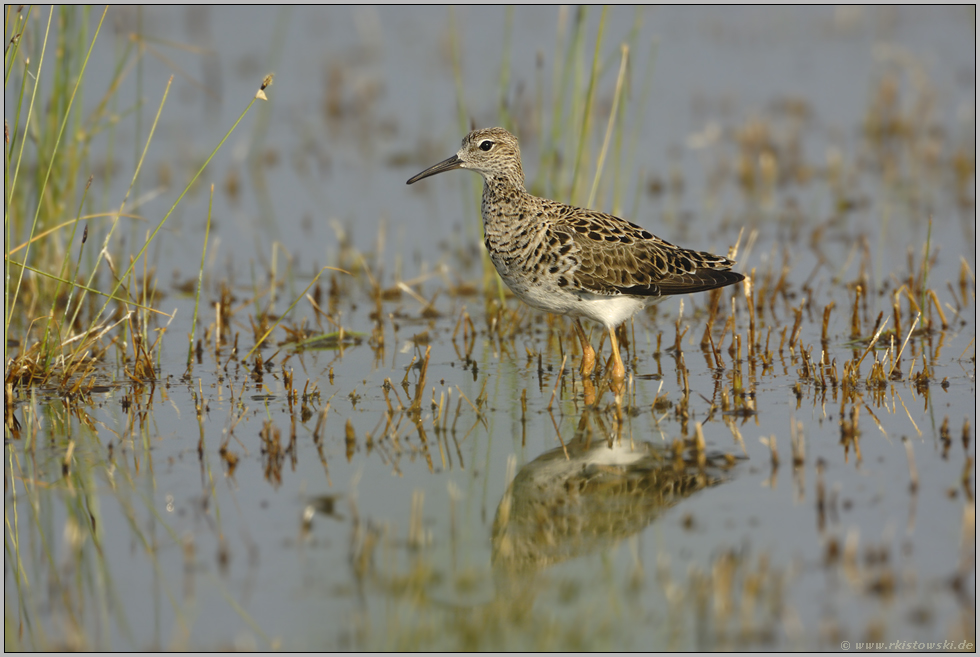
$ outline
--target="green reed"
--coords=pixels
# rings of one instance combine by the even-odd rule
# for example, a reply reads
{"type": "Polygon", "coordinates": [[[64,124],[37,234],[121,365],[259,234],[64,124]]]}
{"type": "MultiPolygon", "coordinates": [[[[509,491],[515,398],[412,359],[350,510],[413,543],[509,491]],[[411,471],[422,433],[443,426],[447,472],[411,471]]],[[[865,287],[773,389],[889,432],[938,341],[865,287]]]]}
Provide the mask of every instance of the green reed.
{"type": "MultiPolygon", "coordinates": [[[[143,344],[150,345],[151,314],[163,314],[153,306],[150,264],[146,251],[182,199],[254,103],[254,97],[154,228],[142,238],[120,228],[120,219],[142,221],[136,202],[143,166],[161,118],[171,84],[167,82],[145,138],[140,98],[133,106],[117,112],[128,76],[136,70],[137,95],[142,96],[142,32],[139,28],[125,47],[116,47],[109,87],[91,110],[82,110],[83,94],[90,85],[86,73],[109,9],[104,10],[94,24],[89,10],[62,6],[45,12],[29,7],[8,6],[5,15],[5,91],[18,93],[5,147],[4,214],[6,249],[4,340],[18,351],[5,373],[6,384],[14,386],[46,381],[58,370],[63,387],[92,360],[92,348],[117,334],[123,337],[122,345],[136,337],[127,335],[135,327],[143,344]],[[115,210],[106,209],[110,175],[105,174],[102,211],[92,211],[93,199],[89,192],[96,170],[111,172],[118,130],[127,125],[134,127],[137,147],[129,187],[115,210]],[[105,145],[106,161],[98,161],[92,156],[93,148],[105,145]],[[131,311],[139,312],[139,323],[123,322],[131,311]],[[137,290],[136,268],[143,268],[142,289],[137,290]],[[81,233],[76,258],[70,251],[81,233]],[[82,258],[90,238],[97,246],[88,247],[88,258],[82,258]],[[101,304],[93,303],[92,295],[104,297],[101,304]],[[116,309],[108,314],[110,302],[116,309]]],[[[154,370],[147,361],[144,377],[154,370]]],[[[272,81],[263,81],[260,92],[272,81]]]]}

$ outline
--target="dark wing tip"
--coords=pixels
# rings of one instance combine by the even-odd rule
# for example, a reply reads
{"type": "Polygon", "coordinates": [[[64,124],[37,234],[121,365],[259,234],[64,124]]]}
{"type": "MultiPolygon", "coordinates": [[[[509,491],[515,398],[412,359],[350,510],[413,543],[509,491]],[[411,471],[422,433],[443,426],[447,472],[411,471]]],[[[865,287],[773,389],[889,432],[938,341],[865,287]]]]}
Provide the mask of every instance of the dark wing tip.
{"type": "Polygon", "coordinates": [[[700,269],[694,273],[678,275],[659,280],[649,285],[641,285],[617,288],[620,293],[638,296],[664,296],[694,293],[707,291],[735,284],[744,280],[745,276],[741,273],[728,270],[700,269]]]}

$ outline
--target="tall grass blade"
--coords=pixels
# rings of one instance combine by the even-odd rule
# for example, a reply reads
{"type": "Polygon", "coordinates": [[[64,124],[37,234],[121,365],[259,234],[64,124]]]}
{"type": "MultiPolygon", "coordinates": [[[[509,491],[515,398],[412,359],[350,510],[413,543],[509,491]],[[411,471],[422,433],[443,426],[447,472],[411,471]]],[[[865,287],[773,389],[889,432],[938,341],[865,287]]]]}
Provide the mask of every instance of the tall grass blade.
{"type": "MultiPolygon", "coordinates": [[[[38,195],[38,202],[31,229],[30,236],[35,233],[42,206],[42,200],[45,194],[60,143],[69,118],[74,100],[80,86],[93,49],[108,10],[107,6],[103,12],[87,53],[83,61],[76,83],[69,100],[53,147],[45,176],[38,195]]],[[[9,300],[8,307],[10,311],[5,326],[5,332],[12,319],[23,276],[23,269],[21,269],[13,296],[9,300]]],[[[30,245],[24,253],[24,265],[28,261],[30,245]]],[[[50,27],[51,16],[49,15],[48,27],[50,27]]],[[[11,195],[14,190],[11,186],[11,195]]]]}
{"type": "MultiPolygon", "coordinates": [[[[41,76],[48,38],[49,38],[51,22],[54,11],[52,6],[49,16],[43,41],[32,93],[25,124],[29,126],[33,113],[34,103],[36,99],[41,76]]],[[[10,214],[12,207],[14,190],[15,190],[23,155],[24,146],[27,140],[22,135],[14,175],[7,194],[7,202],[5,206],[4,216],[5,224],[8,228],[8,234],[11,229],[10,214]]],[[[22,278],[22,269],[18,278],[17,289],[12,298],[10,294],[10,268],[7,266],[5,284],[5,308],[10,309],[10,314],[5,318],[4,329],[4,344],[7,344],[8,329],[13,316],[13,306],[19,293],[20,285],[22,278]]],[[[27,133],[25,127],[22,133],[27,133]]],[[[27,258],[25,253],[24,262],[27,258]]]]}
{"type": "Polygon", "coordinates": [[[204,242],[202,249],[202,256],[200,268],[191,329],[189,336],[189,344],[187,360],[187,367],[189,372],[192,363],[194,339],[196,330],[196,325],[199,308],[200,295],[203,283],[203,270],[205,265],[205,261],[211,223],[213,201],[214,195],[214,184],[212,183],[210,190],[209,204],[206,224],[204,242]]]}
{"type": "Polygon", "coordinates": [[[592,66],[581,125],[580,134],[573,170],[570,195],[573,205],[575,202],[580,170],[583,165],[584,154],[590,128],[592,109],[594,105],[597,80],[599,76],[599,62],[602,40],[608,8],[604,6],[600,18],[596,40],[592,66]]]}
{"type": "MultiPolygon", "coordinates": [[[[156,115],[142,153],[138,160],[129,186],[111,227],[106,236],[87,283],[87,288],[91,288],[103,256],[107,255],[109,243],[125,208],[126,202],[135,187],[144,161],[157,126],[173,80],[172,74],[168,81],[156,115]]],[[[85,299],[85,294],[83,291],[69,325],[74,325],[85,299]]],[[[114,298],[119,287],[128,274],[129,270],[118,279],[115,286],[107,297],[114,298]]],[[[94,324],[108,305],[108,299],[100,310],[89,320],[94,324]]],[[[146,244],[133,261],[134,264],[145,250],[146,244]]],[[[162,220],[154,232],[162,226],[162,220]]]]}
{"type": "Polygon", "coordinates": [[[624,82],[628,60],[629,46],[624,43],[621,47],[621,62],[614,95],[612,108],[610,114],[603,143],[597,163],[595,176],[586,207],[593,207],[602,173],[605,160],[617,116],[618,110],[624,87],[624,82]]]}

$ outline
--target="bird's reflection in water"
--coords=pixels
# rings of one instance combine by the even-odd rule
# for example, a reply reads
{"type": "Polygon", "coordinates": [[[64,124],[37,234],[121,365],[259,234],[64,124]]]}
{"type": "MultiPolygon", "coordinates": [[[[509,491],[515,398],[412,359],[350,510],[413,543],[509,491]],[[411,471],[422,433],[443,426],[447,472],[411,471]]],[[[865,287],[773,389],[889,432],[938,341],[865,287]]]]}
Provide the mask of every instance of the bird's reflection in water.
{"type": "Polygon", "coordinates": [[[707,453],[693,441],[656,446],[648,442],[631,442],[628,437],[599,441],[586,429],[592,413],[586,410],[575,437],[564,446],[548,451],[525,465],[518,471],[498,506],[492,529],[492,558],[498,594],[529,604],[534,596],[530,588],[537,571],[554,564],[603,550],[643,530],[663,511],[700,490],[723,482],[734,460],[728,455],[707,453]]]}

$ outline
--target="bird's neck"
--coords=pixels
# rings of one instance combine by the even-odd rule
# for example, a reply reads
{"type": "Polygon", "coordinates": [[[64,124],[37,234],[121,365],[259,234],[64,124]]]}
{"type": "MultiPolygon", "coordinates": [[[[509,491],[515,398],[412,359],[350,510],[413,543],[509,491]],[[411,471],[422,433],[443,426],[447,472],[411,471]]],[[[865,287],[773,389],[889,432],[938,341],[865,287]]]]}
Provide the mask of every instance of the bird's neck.
{"type": "Polygon", "coordinates": [[[507,177],[497,176],[485,176],[484,180],[483,201],[485,206],[489,204],[506,208],[519,205],[527,194],[522,181],[518,182],[507,177]]]}

